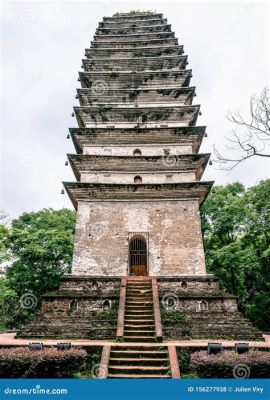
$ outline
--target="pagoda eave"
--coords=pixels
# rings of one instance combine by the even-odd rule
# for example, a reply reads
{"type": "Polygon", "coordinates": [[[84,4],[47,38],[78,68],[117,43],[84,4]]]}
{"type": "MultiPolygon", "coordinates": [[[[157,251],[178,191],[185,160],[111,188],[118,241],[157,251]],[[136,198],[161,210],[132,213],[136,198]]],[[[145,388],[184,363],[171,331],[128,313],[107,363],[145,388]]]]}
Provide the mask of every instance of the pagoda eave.
{"type": "Polygon", "coordinates": [[[156,184],[100,184],[76,182],[62,182],[74,206],[77,209],[78,202],[115,201],[156,201],[171,200],[169,201],[189,200],[193,199],[198,201],[201,205],[212,188],[214,181],[195,182],[189,182],[173,184],[172,183],[156,184]]]}
{"type": "Polygon", "coordinates": [[[210,157],[209,153],[205,154],[174,155],[154,156],[141,156],[137,157],[131,156],[91,155],[83,154],[84,155],[67,154],[68,159],[75,175],[78,181],[80,180],[83,173],[124,173],[134,173],[135,175],[139,173],[149,173],[153,174],[158,172],[165,173],[169,172],[172,173],[194,172],[198,181],[200,179],[205,169],[210,157]]]}
{"type": "Polygon", "coordinates": [[[121,105],[113,105],[108,104],[104,106],[98,106],[94,105],[90,106],[74,107],[74,110],[79,127],[88,127],[102,125],[114,126],[125,126],[126,124],[135,127],[139,124],[144,125],[155,126],[158,124],[174,124],[177,126],[195,125],[196,123],[200,108],[200,105],[185,105],[171,104],[168,106],[165,104],[156,105],[151,107],[128,107],[121,105]],[[146,116],[144,121],[141,116],[146,116]],[[180,117],[183,119],[178,122],[180,117]],[[110,125],[108,123],[110,120],[110,125]]]}
{"type": "Polygon", "coordinates": [[[95,87],[94,88],[85,88],[77,89],[77,95],[81,106],[100,104],[110,104],[115,105],[120,104],[126,107],[135,107],[138,101],[142,107],[157,106],[161,104],[168,105],[172,104],[183,105],[191,105],[196,88],[187,86],[184,87],[175,85],[175,87],[166,88],[152,87],[150,86],[134,88],[119,89],[107,87],[103,90],[103,85],[101,93],[96,93],[95,87]]]}
{"type": "Polygon", "coordinates": [[[120,70],[114,72],[100,68],[100,71],[91,71],[79,72],[79,79],[83,88],[89,88],[97,80],[101,80],[107,82],[104,86],[106,91],[107,88],[136,88],[144,85],[147,79],[147,86],[166,88],[174,87],[176,84],[180,86],[189,86],[190,80],[192,76],[192,70],[183,69],[173,70],[167,70],[157,69],[154,71],[146,70],[148,71],[120,70]],[[115,77],[119,77],[116,82],[115,77]],[[168,77],[170,80],[168,83],[168,77]]]}
{"type": "Polygon", "coordinates": [[[198,153],[207,126],[189,126],[187,127],[177,128],[173,127],[169,128],[161,127],[157,130],[152,128],[139,128],[135,129],[123,128],[116,129],[112,128],[70,128],[69,131],[77,153],[80,154],[83,152],[83,146],[89,146],[94,145],[98,146],[111,145],[111,140],[113,140],[115,146],[124,146],[129,145],[137,148],[143,145],[155,144],[157,140],[162,145],[177,145],[191,144],[194,153],[198,153]]]}

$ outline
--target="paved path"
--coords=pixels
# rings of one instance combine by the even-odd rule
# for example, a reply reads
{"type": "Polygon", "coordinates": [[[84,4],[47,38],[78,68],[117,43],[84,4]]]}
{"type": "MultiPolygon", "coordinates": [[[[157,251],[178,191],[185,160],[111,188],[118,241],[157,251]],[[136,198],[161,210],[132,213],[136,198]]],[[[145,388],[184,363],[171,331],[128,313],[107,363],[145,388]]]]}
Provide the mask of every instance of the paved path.
{"type": "MultiPolygon", "coordinates": [[[[33,339],[15,339],[15,333],[0,333],[0,346],[23,346],[27,345],[32,341],[42,341],[46,345],[56,345],[58,342],[69,341],[74,345],[85,346],[102,346],[106,345],[123,346],[124,342],[119,342],[103,340],[72,340],[64,339],[55,340],[33,339]]],[[[242,342],[240,341],[234,341],[218,339],[194,340],[168,341],[163,341],[162,344],[165,345],[169,344],[178,347],[207,347],[208,342],[218,342],[222,343],[223,347],[233,347],[236,342],[242,342]]],[[[256,342],[250,341],[249,343],[250,347],[263,348],[270,348],[270,335],[264,335],[266,342],[256,342]]],[[[128,342],[127,345],[130,346],[137,346],[142,344],[140,343],[132,342],[128,342]]],[[[159,343],[148,343],[147,346],[157,346],[159,343]]]]}

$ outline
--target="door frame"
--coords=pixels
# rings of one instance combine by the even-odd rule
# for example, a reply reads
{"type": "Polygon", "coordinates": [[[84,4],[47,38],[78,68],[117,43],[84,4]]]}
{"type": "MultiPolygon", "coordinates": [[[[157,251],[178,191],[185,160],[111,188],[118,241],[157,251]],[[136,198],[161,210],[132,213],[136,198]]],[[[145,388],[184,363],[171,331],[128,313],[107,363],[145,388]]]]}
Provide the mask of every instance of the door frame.
{"type": "Polygon", "coordinates": [[[146,248],[146,276],[150,275],[149,274],[149,236],[148,232],[129,232],[128,235],[128,265],[127,267],[128,275],[131,276],[131,269],[130,250],[130,244],[131,240],[137,237],[137,238],[141,238],[145,240],[146,248]]]}

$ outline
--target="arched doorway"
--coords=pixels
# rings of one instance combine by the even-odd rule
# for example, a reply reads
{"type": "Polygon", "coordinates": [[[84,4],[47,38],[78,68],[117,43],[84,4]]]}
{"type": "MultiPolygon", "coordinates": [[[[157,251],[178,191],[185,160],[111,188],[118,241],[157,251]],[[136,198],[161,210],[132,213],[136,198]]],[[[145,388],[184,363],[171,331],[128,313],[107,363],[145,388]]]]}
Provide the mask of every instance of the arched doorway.
{"type": "Polygon", "coordinates": [[[147,244],[146,239],[142,236],[140,235],[136,235],[131,238],[129,244],[129,267],[130,275],[142,276],[146,276],[147,274],[147,244]]]}

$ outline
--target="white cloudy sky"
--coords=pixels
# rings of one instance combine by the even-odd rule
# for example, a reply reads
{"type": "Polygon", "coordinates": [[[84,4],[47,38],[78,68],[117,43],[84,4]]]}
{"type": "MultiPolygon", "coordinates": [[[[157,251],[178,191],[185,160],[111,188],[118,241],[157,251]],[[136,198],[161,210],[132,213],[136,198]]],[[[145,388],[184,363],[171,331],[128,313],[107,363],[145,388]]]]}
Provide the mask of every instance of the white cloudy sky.
{"type": "MultiPolygon", "coordinates": [[[[1,174],[1,206],[13,217],[25,211],[37,210],[46,207],[58,208],[71,206],[67,195],[61,195],[62,181],[74,179],[69,167],[64,166],[66,152],[73,152],[72,142],[66,139],[68,128],[75,126],[75,119],[71,117],[72,107],[77,104],[74,91],[78,85],[77,79],[85,49],[89,45],[99,21],[105,16],[111,16],[118,11],[128,11],[132,9],[153,10],[164,13],[189,57],[189,67],[193,69],[192,85],[197,85],[195,103],[201,103],[203,114],[197,123],[207,125],[208,137],[204,141],[201,151],[212,151],[213,144],[217,143],[222,149],[224,137],[230,132],[232,125],[225,117],[229,110],[247,110],[249,97],[260,92],[269,82],[269,6],[268,2],[190,1],[101,1],[2,2],[1,16],[2,68],[1,117],[2,155],[1,174]]],[[[242,165],[229,174],[209,166],[203,179],[215,180],[217,185],[239,180],[249,187],[269,175],[269,164],[266,159],[254,159],[242,165]]]]}

